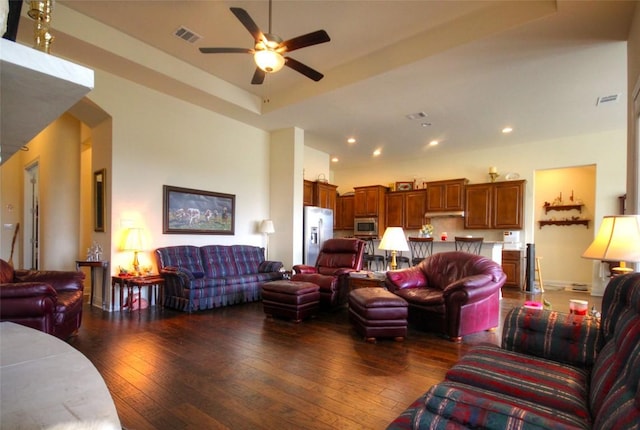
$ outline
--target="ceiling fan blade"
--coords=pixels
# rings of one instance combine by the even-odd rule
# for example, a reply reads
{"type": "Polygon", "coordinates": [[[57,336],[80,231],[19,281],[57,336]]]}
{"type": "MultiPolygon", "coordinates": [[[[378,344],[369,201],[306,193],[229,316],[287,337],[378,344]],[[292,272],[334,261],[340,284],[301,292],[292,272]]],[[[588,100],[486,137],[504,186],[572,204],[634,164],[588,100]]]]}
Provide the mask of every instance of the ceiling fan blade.
{"type": "Polygon", "coordinates": [[[330,41],[330,37],[325,30],[319,30],[314,32],[299,36],[288,40],[281,43],[281,46],[286,47],[287,52],[290,52],[294,50],[323,43],[330,41]]]}
{"type": "Polygon", "coordinates": [[[252,53],[253,51],[252,49],[242,48],[215,47],[201,47],[199,49],[201,53],[209,54],[210,53],[252,53]]]}
{"type": "Polygon", "coordinates": [[[251,84],[255,85],[259,85],[262,84],[265,78],[266,72],[265,72],[257,66],[251,82],[251,84]]]}
{"type": "Polygon", "coordinates": [[[285,57],[285,65],[291,68],[313,80],[317,81],[321,80],[324,76],[323,74],[290,57],[285,57]]]}
{"type": "Polygon", "coordinates": [[[252,35],[255,41],[257,42],[263,39],[263,34],[257,25],[250,16],[244,9],[240,8],[231,7],[230,10],[252,35]]]}

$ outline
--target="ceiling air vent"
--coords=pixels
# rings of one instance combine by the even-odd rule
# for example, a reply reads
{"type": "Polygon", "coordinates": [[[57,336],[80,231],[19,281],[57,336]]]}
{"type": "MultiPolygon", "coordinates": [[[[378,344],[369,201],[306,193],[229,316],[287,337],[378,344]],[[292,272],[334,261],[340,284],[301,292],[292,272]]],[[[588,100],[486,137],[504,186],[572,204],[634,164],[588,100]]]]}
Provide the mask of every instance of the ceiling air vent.
{"type": "Polygon", "coordinates": [[[414,120],[424,118],[428,117],[426,116],[428,115],[424,112],[416,112],[418,113],[414,113],[406,115],[406,118],[410,120],[414,120]]]}
{"type": "Polygon", "coordinates": [[[201,39],[203,37],[189,29],[183,26],[181,26],[175,31],[174,35],[190,43],[194,43],[201,39]]]}
{"type": "Polygon", "coordinates": [[[598,106],[604,104],[617,102],[619,98],[619,94],[612,94],[614,95],[610,95],[598,97],[596,104],[598,106]]]}

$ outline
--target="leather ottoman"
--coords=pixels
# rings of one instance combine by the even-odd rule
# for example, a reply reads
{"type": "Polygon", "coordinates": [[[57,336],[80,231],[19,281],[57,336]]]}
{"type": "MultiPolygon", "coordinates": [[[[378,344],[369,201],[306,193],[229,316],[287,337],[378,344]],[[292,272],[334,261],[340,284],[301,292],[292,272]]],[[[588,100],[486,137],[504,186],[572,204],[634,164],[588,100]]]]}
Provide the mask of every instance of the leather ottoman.
{"type": "Polygon", "coordinates": [[[265,314],[276,317],[293,319],[297,323],[308,317],[314,316],[318,310],[320,297],[319,286],[313,283],[287,280],[279,280],[263,284],[261,288],[262,292],[263,306],[265,314]]]}
{"type": "Polygon", "coordinates": [[[392,337],[401,342],[407,335],[407,326],[408,304],[404,299],[382,288],[361,288],[349,292],[349,318],[357,332],[363,336],[367,342],[375,342],[378,337],[392,337]]]}

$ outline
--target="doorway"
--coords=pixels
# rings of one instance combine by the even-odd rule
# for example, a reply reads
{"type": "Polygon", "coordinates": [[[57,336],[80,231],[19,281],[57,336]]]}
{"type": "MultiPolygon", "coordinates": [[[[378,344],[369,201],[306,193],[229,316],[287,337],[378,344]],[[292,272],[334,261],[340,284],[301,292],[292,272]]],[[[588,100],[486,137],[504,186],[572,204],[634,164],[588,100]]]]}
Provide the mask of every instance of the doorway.
{"type": "Polygon", "coordinates": [[[535,171],[535,185],[534,208],[536,257],[540,258],[545,288],[562,289],[569,287],[578,290],[590,287],[592,283],[593,264],[591,260],[582,259],[581,255],[593,240],[594,234],[595,195],[596,185],[596,165],[591,165],[579,166],[535,171]],[[540,221],[550,221],[547,223],[540,223],[540,221]]]}

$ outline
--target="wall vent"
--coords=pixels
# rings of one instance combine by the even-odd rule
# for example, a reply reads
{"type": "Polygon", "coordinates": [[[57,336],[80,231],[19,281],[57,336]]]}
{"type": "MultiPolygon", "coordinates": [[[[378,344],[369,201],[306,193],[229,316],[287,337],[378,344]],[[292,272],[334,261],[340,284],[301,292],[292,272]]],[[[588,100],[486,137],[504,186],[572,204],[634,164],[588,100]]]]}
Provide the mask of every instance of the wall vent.
{"type": "Polygon", "coordinates": [[[175,31],[174,35],[190,43],[194,43],[201,39],[203,37],[189,29],[183,26],[181,26],[175,31]]]}
{"type": "Polygon", "coordinates": [[[619,98],[619,94],[612,94],[614,95],[610,95],[598,97],[596,104],[598,106],[602,104],[611,103],[617,102],[619,98]]]}

